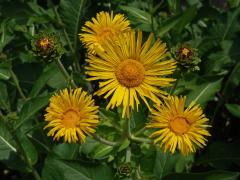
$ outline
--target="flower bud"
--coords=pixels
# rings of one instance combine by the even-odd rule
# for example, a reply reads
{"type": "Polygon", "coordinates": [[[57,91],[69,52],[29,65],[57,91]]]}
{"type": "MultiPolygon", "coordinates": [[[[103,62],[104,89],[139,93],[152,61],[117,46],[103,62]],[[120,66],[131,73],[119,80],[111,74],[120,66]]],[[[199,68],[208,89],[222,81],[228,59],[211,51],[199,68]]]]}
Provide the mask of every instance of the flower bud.
{"type": "Polygon", "coordinates": [[[123,178],[131,177],[132,172],[132,168],[130,163],[126,163],[119,165],[119,167],[117,169],[117,175],[118,177],[123,178]]]}
{"type": "Polygon", "coordinates": [[[64,50],[61,43],[59,38],[56,34],[52,33],[44,32],[40,32],[40,33],[35,35],[31,43],[33,52],[38,56],[43,58],[43,59],[47,61],[51,61],[57,58],[61,57],[64,52],[64,50]]]}
{"type": "Polygon", "coordinates": [[[178,63],[180,69],[190,71],[200,70],[199,69],[198,65],[201,60],[198,56],[197,49],[194,48],[187,44],[180,44],[182,45],[177,45],[177,46],[171,49],[171,53],[178,63]]]}

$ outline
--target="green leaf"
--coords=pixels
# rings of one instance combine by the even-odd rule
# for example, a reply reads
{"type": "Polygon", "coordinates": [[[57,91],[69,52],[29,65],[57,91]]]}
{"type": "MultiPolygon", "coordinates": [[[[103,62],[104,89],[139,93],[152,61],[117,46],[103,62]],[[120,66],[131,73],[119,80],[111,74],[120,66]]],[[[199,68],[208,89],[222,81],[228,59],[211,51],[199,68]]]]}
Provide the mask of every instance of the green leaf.
{"type": "Polygon", "coordinates": [[[21,146],[24,151],[25,154],[29,161],[32,165],[36,164],[36,163],[38,159],[38,154],[36,149],[32,143],[28,138],[26,135],[21,132],[18,132],[17,135],[17,139],[18,137],[20,144],[21,142],[21,146]]]}
{"type": "Polygon", "coordinates": [[[120,147],[118,148],[118,152],[119,152],[125,149],[130,145],[130,141],[127,139],[125,139],[122,143],[120,147]]]}
{"type": "Polygon", "coordinates": [[[148,109],[146,109],[146,106],[140,105],[139,106],[137,111],[136,109],[132,111],[132,116],[131,125],[133,128],[134,129],[140,129],[145,126],[146,122],[147,124],[148,116],[148,109]]]}
{"type": "Polygon", "coordinates": [[[80,152],[81,152],[87,155],[91,154],[95,149],[96,146],[99,145],[99,142],[91,138],[87,137],[86,138],[85,144],[84,142],[80,147],[80,152]]]}
{"type": "Polygon", "coordinates": [[[125,6],[120,6],[121,9],[129,13],[129,15],[133,17],[136,21],[147,24],[151,24],[151,15],[147,12],[139,9],[135,7],[125,6]]]}
{"type": "Polygon", "coordinates": [[[29,95],[31,97],[36,97],[39,93],[41,90],[54,75],[59,71],[56,67],[55,64],[51,64],[50,66],[45,67],[43,71],[37,81],[35,82],[33,87],[29,95]]]}
{"type": "Polygon", "coordinates": [[[163,178],[163,180],[183,179],[186,180],[220,180],[237,180],[237,177],[238,179],[240,173],[239,172],[221,171],[208,171],[210,172],[194,173],[182,173],[176,174],[178,173],[172,174],[171,174],[163,178]]]}
{"type": "Polygon", "coordinates": [[[105,180],[111,180],[113,179],[113,175],[110,169],[105,165],[93,165],[93,163],[90,167],[89,164],[85,164],[82,162],[76,162],[64,161],[52,158],[46,158],[42,174],[42,179],[45,180],[54,180],[58,179],[59,180],[80,180],[78,179],[85,180],[100,180],[98,179],[105,180]]]}
{"type": "Polygon", "coordinates": [[[10,153],[12,152],[16,153],[17,151],[17,150],[12,140],[12,138],[11,134],[10,134],[2,121],[0,121],[0,160],[5,160],[9,159],[10,153]]]}
{"type": "Polygon", "coordinates": [[[226,82],[222,91],[222,101],[223,101],[229,98],[230,94],[229,92],[230,92],[234,89],[239,85],[240,85],[240,63],[237,63],[232,70],[226,82]]]}
{"type": "Polygon", "coordinates": [[[214,82],[207,82],[200,85],[196,85],[196,87],[187,95],[188,99],[186,101],[187,104],[190,104],[191,101],[195,101],[199,104],[203,105],[204,106],[208,101],[212,100],[216,93],[220,90],[221,86],[222,79],[221,79],[214,82]]]}
{"type": "Polygon", "coordinates": [[[100,144],[96,146],[95,149],[92,154],[92,158],[95,159],[102,159],[106,157],[113,149],[113,147],[108,145],[102,144],[100,144]]]}
{"type": "Polygon", "coordinates": [[[38,97],[31,99],[26,102],[25,103],[22,108],[19,114],[19,120],[20,120],[18,125],[15,126],[18,127],[22,124],[27,121],[38,112],[45,106],[48,104],[49,100],[49,96],[45,96],[43,97],[38,97]]]}
{"type": "Polygon", "coordinates": [[[175,166],[171,165],[171,163],[169,167],[169,156],[170,158],[169,154],[161,152],[162,151],[157,151],[156,154],[156,156],[154,168],[154,174],[156,174],[156,176],[160,179],[165,175],[169,173],[170,170],[171,172],[174,167],[175,166]]]}
{"type": "Polygon", "coordinates": [[[186,74],[183,79],[180,80],[178,86],[182,86],[184,90],[181,92],[177,92],[177,94],[183,94],[187,96],[186,104],[188,105],[189,104],[193,101],[195,101],[199,104],[203,106],[209,101],[213,99],[216,93],[221,89],[221,85],[222,79],[213,79],[209,80],[202,78],[196,74],[190,73],[188,74],[186,74]]]}
{"type": "Polygon", "coordinates": [[[8,95],[7,88],[6,84],[0,81],[0,109],[5,109],[3,110],[10,109],[10,107],[8,99],[8,95]]]}
{"type": "MultiPolygon", "coordinates": [[[[44,166],[42,172],[42,180],[67,180],[68,177],[65,178],[64,171],[66,172],[69,171],[75,173],[77,173],[77,169],[76,171],[74,167],[68,167],[68,166],[64,164],[63,165],[60,163],[65,163],[58,160],[56,160],[52,158],[46,158],[45,161],[44,166]]],[[[86,176],[80,172],[79,173],[79,179],[82,178],[88,179],[84,177],[86,176]]],[[[72,179],[71,175],[70,176],[72,179]]]]}
{"type": "Polygon", "coordinates": [[[231,33],[232,32],[236,29],[235,27],[237,23],[239,12],[240,14],[240,7],[239,7],[233,12],[230,11],[230,13],[228,13],[227,22],[227,24],[224,30],[224,33],[222,37],[222,40],[226,39],[231,33]]]}
{"type": "Polygon", "coordinates": [[[12,35],[8,32],[7,28],[9,25],[8,18],[7,18],[3,20],[0,25],[1,25],[0,29],[1,35],[0,51],[1,53],[3,49],[7,44],[8,44],[14,39],[14,35],[12,35]]]}
{"type": "Polygon", "coordinates": [[[178,156],[177,157],[177,158],[175,166],[175,171],[178,173],[183,172],[189,167],[191,167],[192,162],[193,164],[194,159],[194,155],[192,154],[187,156],[183,156],[179,153],[174,155],[178,156]]]}
{"type": "Polygon", "coordinates": [[[221,50],[210,54],[207,59],[207,61],[205,61],[204,70],[206,74],[210,74],[214,75],[219,74],[224,74],[226,73],[229,66],[229,65],[232,61],[230,54],[230,51],[233,45],[233,41],[229,41],[225,40],[220,43],[221,47],[221,50]]]}
{"type": "Polygon", "coordinates": [[[240,105],[236,104],[225,104],[226,107],[229,112],[233,115],[238,118],[240,118],[240,105]]]}
{"type": "Polygon", "coordinates": [[[78,35],[78,33],[80,29],[80,21],[83,16],[86,9],[83,8],[86,7],[87,0],[61,0],[59,9],[59,13],[62,20],[64,24],[64,28],[66,31],[67,35],[69,39],[72,43],[73,44],[73,48],[76,49],[78,40],[79,40],[78,35]]]}
{"type": "Polygon", "coordinates": [[[0,68],[0,79],[4,80],[8,80],[11,76],[9,69],[4,68],[0,68]]]}
{"type": "Polygon", "coordinates": [[[158,36],[162,37],[163,36],[172,29],[180,22],[181,18],[181,16],[177,15],[179,16],[175,16],[168,19],[166,21],[162,23],[160,27],[158,32],[158,36]]]}
{"type": "Polygon", "coordinates": [[[179,21],[175,26],[176,31],[178,34],[181,33],[185,26],[196,16],[197,12],[197,6],[195,5],[190,7],[186,10],[185,10],[181,16],[180,20],[179,21]]]}
{"type": "Polygon", "coordinates": [[[157,150],[156,155],[154,169],[154,174],[160,179],[170,173],[175,172],[182,172],[186,169],[189,164],[193,162],[193,156],[189,155],[190,156],[183,156],[179,153],[172,154],[166,153],[161,152],[163,151],[157,150]]]}
{"type": "Polygon", "coordinates": [[[183,29],[187,23],[188,23],[193,19],[196,14],[197,10],[196,6],[193,6],[189,8],[181,14],[177,15],[167,19],[166,21],[161,24],[157,35],[161,37],[174,28],[175,28],[177,33],[180,33],[183,29]]]}
{"type": "Polygon", "coordinates": [[[76,158],[77,154],[78,154],[79,144],[71,144],[61,143],[63,144],[59,144],[55,146],[54,145],[53,152],[59,156],[59,158],[67,160],[71,160],[75,158],[76,158]]]}
{"type": "Polygon", "coordinates": [[[15,152],[16,154],[16,148],[12,146],[10,142],[4,137],[1,135],[0,136],[0,160],[4,160],[9,158],[11,152],[15,152]]]}
{"type": "Polygon", "coordinates": [[[240,2],[240,0],[228,0],[228,2],[231,8],[234,8],[239,6],[240,2]]]}
{"type": "Polygon", "coordinates": [[[67,86],[67,84],[66,80],[63,75],[59,70],[60,69],[55,68],[54,70],[53,68],[53,72],[54,72],[51,77],[47,80],[47,85],[54,89],[62,89],[67,86]]]}
{"type": "Polygon", "coordinates": [[[152,24],[157,24],[156,19],[157,18],[151,17],[151,14],[147,11],[142,10],[135,6],[136,5],[132,5],[130,6],[119,6],[122,10],[126,12],[130,21],[132,26],[136,29],[140,29],[147,32],[152,32],[153,30],[153,28],[157,28],[157,26],[153,26],[152,24]]]}

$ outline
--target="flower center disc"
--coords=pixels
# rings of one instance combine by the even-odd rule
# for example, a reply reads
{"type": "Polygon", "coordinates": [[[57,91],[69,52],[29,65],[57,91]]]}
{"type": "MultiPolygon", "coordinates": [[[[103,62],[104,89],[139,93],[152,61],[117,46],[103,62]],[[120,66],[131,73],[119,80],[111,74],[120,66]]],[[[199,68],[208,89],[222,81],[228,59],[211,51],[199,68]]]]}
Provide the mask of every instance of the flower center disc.
{"type": "Polygon", "coordinates": [[[71,109],[68,110],[64,113],[62,122],[64,126],[68,128],[72,128],[76,127],[79,121],[80,117],[79,112],[75,110],[71,109]]]}
{"type": "Polygon", "coordinates": [[[182,53],[183,55],[188,56],[190,52],[190,50],[186,48],[183,48],[182,53]]]}
{"type": "Polygon", "coordinates": [[[48,38],[43,38],[38,41],[38,45],[41,49],[45,50],[50,47],[50,42],[48,38]]]}
{"type": "Polygon", "coordinates": [[[178,117],[174,118],[171,122],[170,120],[170,124],[171,130],[177,134],[181,135],[187,132],[188,132],[190,126],[188,122],[185,118],[181,117],[178,117]]]}
{"type": "Polygon", "coordinates": [[[111,29],[113,28],[107,27],[103,28],[97,33],[97,38],[99,42],[100,42],[108,36],[109,36],[113,37],[115,34],[113,30],[111,29]]]}
{"type": "Polygon", "coordinates": [[[138,61],[136,60],[129,59],[122,61],[117,68],[115,73],[118,81],[119,81],[119,83],[127,87],[136,87],[139,85],[140,85],[144,78],[144,68],[142,64],[138,61]]]}

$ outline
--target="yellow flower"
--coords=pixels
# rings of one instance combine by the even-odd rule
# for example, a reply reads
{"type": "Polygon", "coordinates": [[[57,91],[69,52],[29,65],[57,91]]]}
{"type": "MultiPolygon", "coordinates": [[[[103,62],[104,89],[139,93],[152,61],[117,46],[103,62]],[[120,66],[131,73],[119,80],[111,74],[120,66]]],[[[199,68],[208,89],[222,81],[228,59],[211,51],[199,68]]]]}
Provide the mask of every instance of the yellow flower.
{"type": "Polygon", "coordinates": [[[176,149],[179,149],[182,154],[185,155],[195,152],[197,147],[203,148],[206,144],[207,139],[203,136],[211,136],[206,128],[209,127],[208,122],[209,121],[205,116],[201,108],[193,102],[185,109],[184,108],[186,97],[182,97],[178,98],[177,96],[169,96],[160,107],[157,107],[157,110],[152,110],[151,121],[147,126],[149,128],[158,128],[150,137],[155,138],[154,143],[160,142],[160,147],[162,147],[165,152],[168,150],[172,153],[174,153],[176,149]]]}
{"type": "Polygon", "coordinates": [[[88,20],[82,28],[83,33],[79,34],[80,35],[80,39],[83,43],[88,49],[90,53],[94,53],[95,51],[95,47],[99,47],[102,51],[104,50],[101,45],[106,39],[108,37],[115,39],[116,35],[120,33],[126,32],[130,30],[129,24],[130,25],[129,21],[125,18],[123,14],[117,14],[114,16],[112,11],[110,15],[108,12],[102,12],[104,11],[97,13],[96,18],[92,18],[92,22],[88,20]]]}
{"type": "Polygon", "coordinates": [[[43,128],[51,128],[47,135],[52,136],[58,141],[62,137],[64,137],[64,141],[70,143],[80,141],[82,144],[85,140],[86,135],[90,135],[95,132],[95,129],[99,122],[97,112],[98,114],[98,106],[95,106],[91,95],[88,97],[87,93],[80,88],[74,90],[70,89],[71,90],[65,89],[58,94],[53,95],[50,99],[50,104],[46,109],[47,113],[45,115],[45,120],[48,124],[43,128]]]}
{"type": "Polygon", "coordinates": [[[91,76],[88,80],[100,80],[99,87],[101,88],[95,93],[99,96],[105,94],[104,98],[112,97],[107,105],[107,109],[123,104],[123,111],[122,116],[124,117],[129,108],[134,109],[135,105],[138,110],[139,101],[139,96],[146,104],[150,108],[148,103],[146,97],[158,104],[160,103],[159,97],[163,97],[168,94],[158,88],[170,86],[170,83],[175,80],[164,76],[167,75],[172,74],[176,67],[176,62],[168,57],[166,53],[166,45],[162,43],[159,39],[151,46],[153,38],[153,34],[150,35],[146,42],[142,45],[142,32],[139,31],[136,38],[135,31],[120,34],[117,38],[117,44],[110,39],[106,40],[102,45],[105,50],[104,52],[97,48],[96,51],[96,55],[90,55],[88,60],[89,65],[86,69],[86,73],[91,76]]]}

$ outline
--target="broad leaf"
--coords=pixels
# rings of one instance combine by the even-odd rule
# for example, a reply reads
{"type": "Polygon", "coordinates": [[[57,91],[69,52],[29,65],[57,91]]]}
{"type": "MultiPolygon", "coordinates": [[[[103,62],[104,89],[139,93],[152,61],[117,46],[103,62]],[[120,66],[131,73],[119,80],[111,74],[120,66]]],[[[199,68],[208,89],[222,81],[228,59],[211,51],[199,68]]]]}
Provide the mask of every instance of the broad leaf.
{"type": "Polygon", "coordinates": [[[240,118],[240,105],[236,104],[225,104],[226,107],[229,112],[233,115],[238,118],[240,118]]]}
{"type": "Polygon", "coordinates": [[[80,21],[84,15],[86,9],[85,9],[87,1],[88,0],[61,0],[59,9],[59,13],[62,20],[64,24],[64,27],[62,27],[66,30],[67,36],[71,42],[73,46],[74,49],[76,49],[78,40],[79,40],[78,35],[78,33],[80,29],[80,21]]]}
{"type": "Polygon", "coordinates": [[[204,79],[197,75],[192,73],[188,73],[190,74],[186,74],[183,79],[181,79],[178,85],[180,87],[184,88],[184,90],[176,93],[181,94],[187,95],[187,99],[186,104],[188,104],[194,101],[203,106],[209,101],[213,99],[216,93],[221,89],[221,85],[222,79],[218,79],[210,80],[204,79]]]}
{"type": "Polygon", "coordinates": [[[52,65],[46,67],[43,71],[42,73],[36,82],[35,82],[33,87],[29,95],[31,97],[36,97],[38,95],[41,90],[54,75],[59,71],[55,65],[54,64],[50,64],[52,65]]]}
{"type": "Polygon", "coordinates": [[[161,24],[157,35],[161,37],[174,28],[175,28],[178,33],[180,33],[183,29],[187,23],[188,23],[193,19],[196,14],[196,10],[197,10],[196,6],[192,6],[181,14],[175,16],[167,19],[166,21],[161,24]]]}
{"type": "Polygon", "coordinates": [[[177,33],[181,33],[181,32],[188,23],[196,16],[197,12],[197,6],[195,5],[193,6],[192,6],[185,10],[181,16],[180,20],[179,21],[176,25],[175,28],[177,33]]]}
{"type": "Polygon", "coordinates": [[[92,164],[91,166],[87,164],[83,164],[83,162],[76,162],[64,161],[52,158],[46,158],[42,174],[42,179],[45,180],[56,180],[54,179],[63,180],[80,180],[78,179],[85,180],[100,180],[98,179],[105,180],[111,180],[113,179],[113,175],[110,169],[105,165],[96,165],[92,164]]]}
{"type": "Polygon", "coordinates": [[[23,123],[27,121],[38,112],[45,106],[48,104],[49,100],[49,96],[44,96],[46,97],[39,97],[31,99],[27,101],[26,101],[21,110],[19,114],[19,122],[16,126],[16,128],[23,124],[23,123]]]}
{"type": "Polygon", "coordinates": [[[220,45],[221,45],[221,50],[210,54],[204,63],[204,70],[206,74],[213,74],[211,75],[221,74],[219,75],[225,74],[227,73],[227,69],[232,60],[230,55],[230,51],[233,45],[233,42],[231,41],[222,41],[220,45]]]}
{"type": "Polygon", "coordinates": [[[77,157],[79,146],[79,144],[73,144],[61,143],[63,144],[59,144],[55,146],[54,145],[53,152],[59,156],[59,158],[66,160],[72,160],[77,157]]]}
{"type": "Polygon", "coordinates": [[[3,68],[0,67],[0,79],[4,80],[8,80],[11,76],[9,69],[3,68]]]}
{"type": "Polygon", "coordinates": [[[181,18],[181,16],[179,15],[172,17],[163,22],[160,27],[158,32],[158,36],[162,37],[163,36],[172,29],[180,22],[181,18]]]}
{"type": "Polygon", "coordinates": [[[62,89],[67,86],[67,84],[66,80],[63,75],[59,70],[60,69],[55,68],[52,73],[53,73],[51,77],[49,77],[49,79],[47,81],[47,85],[51,87],[51,88],[58,89],[62,89]]]}
{"type": "Polygon", "coordinates": [[[25,153],[26,157],[27,157],[29,162],[33,165],[37,162],[38,158],[38,154],[36,149],[32,143],[28,138],[23,132],[19,132],[17,135],[17,137],[21,145],[21,148],[25,151],[22,153],[25,153]]]}
{"type": "Polygon", "coordinates": [[[129,15],[133,17],[139,22],[141,22],[147,24],[151,24],[151,15],[147,12],[142,10],[135,7],[125,6],[120,6],[121,9],[129,13],[129,15]]]}
{"type": "Polygon", "coordinates": [[[1,119],[0,124],[0,160],[8,160],[10,156],[11,151],[12,152],[16,153],[17,151],[14,143],[12,139],[12,135],[10,134],[2,121],[1,119]]]}
{"type": "Polygon", "coordinates": [[[6,84],[0,81],[0,109],[4,109],[5,110],[11,108],[9,107],[10,105],[9,106],[8,95],[7,88],[6,84]]]}
{"type": "Polygon", "coordinates": [[[150,32],[152,31],[154,27],[153,27],[152,23],[155,24],[156,24],[156,18],[150,16],[152,15],[148,12],[140,9],[136,7],[130,6],[120,6],[121,9],[127,13],[128,17],[128,18],[131,22],[132,25],[137,29],[142,29],[143,31],[150,32]]]}
{"type": "Polygon", "coordinates": [[[223,40],[229,37],[233,31],[234,32],[236,29],[236,23],[237,25],[238,16],[240,12],[240,7],[239,7],[233,12],[230,11],[228,14],[227,20],[227,24],[224,30],[224,35],[223,33],[222,40],[223,40]]]}
{"type": "Polygon", "coordinates": [[[154,174],[160,179],[170,173],[175,172],[183,172],[186,168],[193,160],[193,156],[183,156],[179,153],[172,154],[166,153],[161,152],[163,151],[158,150],[156,153],[156,155],[154,167],[154,174]]]}
{"type": "Polygon", "coordinates": [[[101,159],[106,158],[106,157],[113,149],[113,147],[108,145],[102,144],[100,144],[96,146],[95,149],[92,154],[92,158],[95,159],[101,159]]]}

